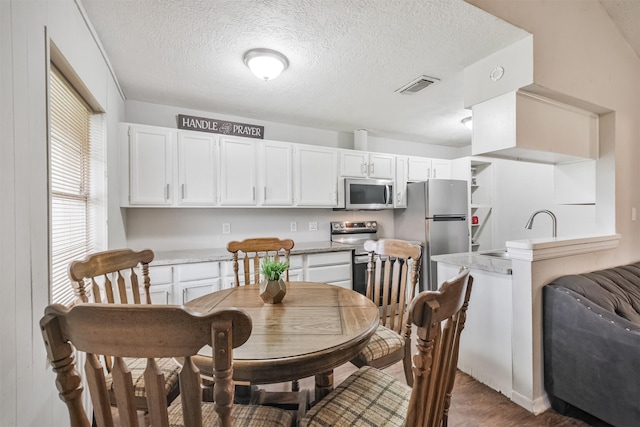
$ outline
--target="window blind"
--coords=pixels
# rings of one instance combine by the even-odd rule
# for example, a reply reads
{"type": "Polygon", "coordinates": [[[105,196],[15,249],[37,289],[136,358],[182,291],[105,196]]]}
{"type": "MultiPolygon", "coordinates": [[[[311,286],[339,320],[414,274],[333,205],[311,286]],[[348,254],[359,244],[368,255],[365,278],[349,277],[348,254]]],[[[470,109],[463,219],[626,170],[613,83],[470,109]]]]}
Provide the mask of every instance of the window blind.
{"type": "Polygon", "coordinates": [[[72,260],[81,259],[94,250],[94,223],[91,206],[91,123],[92,111],[58,69],[52,63],[50,75],[50,155],[51,265],[51,302],[70,305],[75,299],[67,272],[68,265],[72,260]]]}

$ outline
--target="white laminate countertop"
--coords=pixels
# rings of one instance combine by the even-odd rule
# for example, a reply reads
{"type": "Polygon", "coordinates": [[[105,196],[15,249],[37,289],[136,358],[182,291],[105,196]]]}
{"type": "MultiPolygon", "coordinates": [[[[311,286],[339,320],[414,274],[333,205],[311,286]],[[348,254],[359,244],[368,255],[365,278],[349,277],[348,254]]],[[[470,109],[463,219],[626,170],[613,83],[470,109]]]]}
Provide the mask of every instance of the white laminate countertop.
{"type": "MultiPolygon", "coordinates": [[[[210,249],[173,250],[167,251],[156,251],[154,260],[150,265],[154,266],[191,263],[222,261],[232,261],[232,254],[224,248],[212,248],[210,249]]],[[[338,243],[327,241],[319,242],[297,242],[291,251],[291,255],[344,251],[350,251],[354,249],[354,245],[338,243]]]]}
{"type": "MultiPolygon", "coordinates": [[[[501,274],[512,275],[511,259],[493,256],[483,255],[484,253],[468,252],[466,253],[462,253],[439,255],[432,256],[430,260],[464,267],[471,269],[477,269],[501,274]]],[[[492,252],[500,252],[498,251],[489,251],[492,252]]]]}

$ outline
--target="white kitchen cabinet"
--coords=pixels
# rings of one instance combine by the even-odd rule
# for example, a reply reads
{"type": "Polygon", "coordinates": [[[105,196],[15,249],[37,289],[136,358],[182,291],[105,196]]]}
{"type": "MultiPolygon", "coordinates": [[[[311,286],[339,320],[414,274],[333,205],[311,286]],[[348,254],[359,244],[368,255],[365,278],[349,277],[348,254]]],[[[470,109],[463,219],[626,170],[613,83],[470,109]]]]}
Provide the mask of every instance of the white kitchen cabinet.
{"type": "Polygon", "coordinates": [[[394,208],[407,208],[407,197],[408,169],[408,156],[396,156],[396,164],[395,166],[396,170],[395,187],[394,208]]]}
{"type": "Polygon", "coordinates": [[[255,206],[257,202],[257,154],[255,146],[255,141],[253,139],[225,136],[220,138],[220,169],[221,173],[220,178],[220,205],[225,206],[255,206]]]}
{"type": "Polygon", "coordinates": [[[337,207],[338,163],[337,150],[318,146],[295,144],[294,149],[294,180],[295,206],[320,207],[337,207]]]}
{"type": "Polygon", "coordinates": [[[177,265],[174,267],[175,277],[174,285],[176,292],[174,299],[176,304],[184,304],[194,299],[218,290],[222,289],[222,282],[220,278],[220,269],[219,262],[202,262],[200,263],[194,263],[177,265]]]}
{"type": "Polygon", "coordinates": [[[416,182],[425,181],[429,179],[451,179],[451,164],[450,160],[444,159],[436,159],[423,157],[409,156],[408,159],[408,182],[416,182]]]}
{"type": "Polygon", "coordinates": [[[177,204],[183,206],[212,206],[216,204],[217,196],[217,141],[215,136],[202,133],[190,132],[178,132],[178,187],[177,204]]]}
{"type": "Polygon", "coordinates": [[[293,146],[291,143],[263,140],[260,145],[258,160],[259,178],[259,186],[260,190],[258,199],[259,205],[266,206],[291,206],[293,203],[293,146]]]}
{"type": "MultiPolygon", "coordinates": [[[[512,301],[512,275],[502,274],[475,269],[471,269],[470,273],[474,280],[466,320],[464,332],[461,334],[459,348],[458,368],[472,377],[507,396],[512,397],[514,377],[512,371],[513,364],[512,347],[512,330],[513,326],[512,301]]],[[[457,274],[461,266],[438,262],[438,280],[441,282],[457,274]]]]}
{"type": "Polygon", "coordinates": [[[327,283],[343,287],[348,289],[352,289],[352,255],[350,251],[342,251],[338,252],[330,252],[310,254],[306,255],[304,277],[306,281],[327,283]]]}
{"type": "Polygon", "coordinates": [[[450,179],[452,174],[451,164],[451,160],[441,159],[431,159],[431,174],[430,179],[450,179]]]}
{"type": "Polygon", "coordinates": [[[145,205],[168,206],[172,204],[174,189],[172,185],[173,181],[173,149],[175,134],[173,130],[148,126],[137,125],[128,127],[127,134],[129,142],[129,204],[134,205],[145,205]]]}
{"type": "Polygon", "coordinates": [[[393,155],[378,153],[374,153],[352,150],[340,150],[340,177],[368,178],[383,179],[394,179],[394,173],[395,167],[393,155]]]}
{"type": "Polygon", "coordinates": [[[415,182],[424,181],[428,180],[431,176],[431,159],[422,157],[408,156],[408,169],[407,176],[409,182],[415,182]]]}
{"type": "MultiPolygon", "coordinates": [[[[151,266],[149,268],[150,286],[149,291],[152,304],[156,304],[165,305],[173,303],[173,266],[151,266]]],[[[143,282],[138,284],[142,293],[141,296],[141,301],[145,301],[143,286],[144,286],[143,282]]]]}

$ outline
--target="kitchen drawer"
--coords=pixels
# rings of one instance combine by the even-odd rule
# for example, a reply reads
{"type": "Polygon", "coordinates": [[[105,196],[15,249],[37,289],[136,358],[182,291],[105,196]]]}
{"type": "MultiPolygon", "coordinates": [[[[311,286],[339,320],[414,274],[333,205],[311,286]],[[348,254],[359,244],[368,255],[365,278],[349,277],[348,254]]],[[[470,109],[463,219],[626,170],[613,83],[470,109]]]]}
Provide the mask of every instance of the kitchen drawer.
{"type": "Polygon", "coordinates": [[[305,281],[328,283],[331,283],[345,281],[351,281],[351,264],[349,264],[326,266],[311,268],[306,269],[305,281]]]}
{"type": "Polygon", "coordinates": [[[304,268],[303,267],[303,255],[294,255],[290,256],[290,265],[289,270],[300,269],[304,268]]]}
{"type": "Polygon", "coordinates": [[[321,266],[341,264],[351,264],[352,260],[351,251],[341,251],[339,252],[330,252],[310,254],[307,255],[307,268],[311,268],[321,266]]]}
{"type": "Polygon", "coordinates": [[[177,265],[176,268],[177,281],[182,282],[216,278],[220,276],[220,268],[218,262],[205,262],[201,263],[196,263],[177,265]]]}

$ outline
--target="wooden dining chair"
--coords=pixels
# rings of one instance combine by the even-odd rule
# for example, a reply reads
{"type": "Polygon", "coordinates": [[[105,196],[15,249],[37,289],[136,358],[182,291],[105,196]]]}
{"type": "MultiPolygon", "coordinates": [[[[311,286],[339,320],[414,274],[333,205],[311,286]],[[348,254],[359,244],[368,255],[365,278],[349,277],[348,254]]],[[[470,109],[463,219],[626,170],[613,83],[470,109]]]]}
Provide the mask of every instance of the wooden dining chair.
{"type": "MultiPolygon", "coordinates": [[[[235,286],[260,283],[260,263],[263,258],[270,257],[277,261],[283,256],[286,261],[290,261],[290,252],[294,245],[294,241],[290,239],[281,239],[273,237],[267,237],[263,238],[251,238],[240,241],[232,241],[227,244],[227,250],[233,254],[233,262],[234,280],[235,286]],[[242,263],[242,280],[240,280],[240,263],[242,263]]],[[[295,379],[292,383],[292,391],[296,392],[299,391],[299,381],[295,379]]],[[[289,268],[285,272],[284,280],[289,282],[289,268]]]]}
{"type": "Polygon", "coordinates": [[[448,416],[458,359],[460,335],[465,326],[466,316],[473,281],[468,269],[463,269],[459,274],[443,283],[439,290],[422,292],[411,302],[408,319],[417,327],[417,351],[413,357],[413,369],[415,380],[412,387],[380,370],[366,366],[353,373],[328,395],[309,410],[299,423],[299,427],[317,427],[324,426],[343,427],[375,426],[438,427],[447,426],[448,416]]]}
{"type": "Polygon", "coordinates": [[[154,427],[219,425],[268,426],[290,427],[292,416],[283,410],[269,407],[234,405],[233,366],[233,349],[243,344],[250,336],[252,327],[251,318],[243,311],[233,308],[215,311],[206,315],[193,312],[183,307],[154,305],[79,304],[69,309],[61,305],[48,305],[40,324],[48,356],[54,370],[60,398],[67,405],[71,427],[87,427],[91,425],[83,407],[81,377],[76,369],[74,349],[88,353],[84,369],[98,427],[113,426],[114,418],[107,393],[108,389],[103,367],[97,355],[110,354],[115,356],[112,374],[120,425],[138,427],[139,419],[134,400],[132,376],[126,361],[132,358],[145,361],[144,373],[146,384],[149,423],[154,427]],[[215,382],[213,403],[203,403],[200,373],[191,358],[205,345],[211,346],[215,355],[212,359],[215,382]],[[156,362],[157,358],[175,358],[181,361],[183,366],[179,372],[181,395],[169,406],[165,397],[165,379],[156,362]]]}
{"type": "MultiPolygon", "coordinates": [[[[149,263],[155,258],[152,250],[148,249],[137,251],[125,248],[94,253],[81,260],[71,262],[68,268],[68,273],[77,299],[75,303],[142,304],[151,304],[150,291],[149,263]]],[[[170,404],[180,393],[178,377],[179,367],[172,358],[157,360],[158,367],[166,377],[166,399],[170,404]]],[[[145,359],[135,360],[127,360],[134,378],[135,398],[136,406],[139,410],[148,411],[146,397],[144,373],[145,359]]],[[[107,380],[111,401],[115,406],[116,398],[111,387],[112,354],[104,353],[103,358],[108,373],[107,380]]]]}
{"type": "MultiPolygon", "coordinates": [[[[227,244],[227,250],[233,254],[233,265],[235,286],[250,284],[258,284],[260,281],[260,264],[262,258],[271,257],[277,261],[283,256],[287,262],[290,258],[290,252],[294,245],[294,241],[290,239],[283,239],[267,237],[265,238],[252,238],[241,241],[232,241],[227,244]],[[243,270],[241,278],[239,273],[240,267],[240,263],[242,263],[243,270]]],[[[285,272],[285,281],[289,281],[289,272],[287,268],[285,272]]]]}
{"type": "Polygon", "coordinates": [[[410,356],[411,332],[411,324],[406,316],[408,307],[415,294],[418,280],[421,255],[421,247],[402,240],[392,239],[380,239],[375,241],[371,240],[365,242],[364,247],[369,254],[367,270],[367,285],[366,296],[380,307],[381,318],[379,326],[365,348],[351,362],[358,367],[369,366],[377,368],[384,368],[403,360],[406,383],[411,387],[413,380],[410,356]]]}

